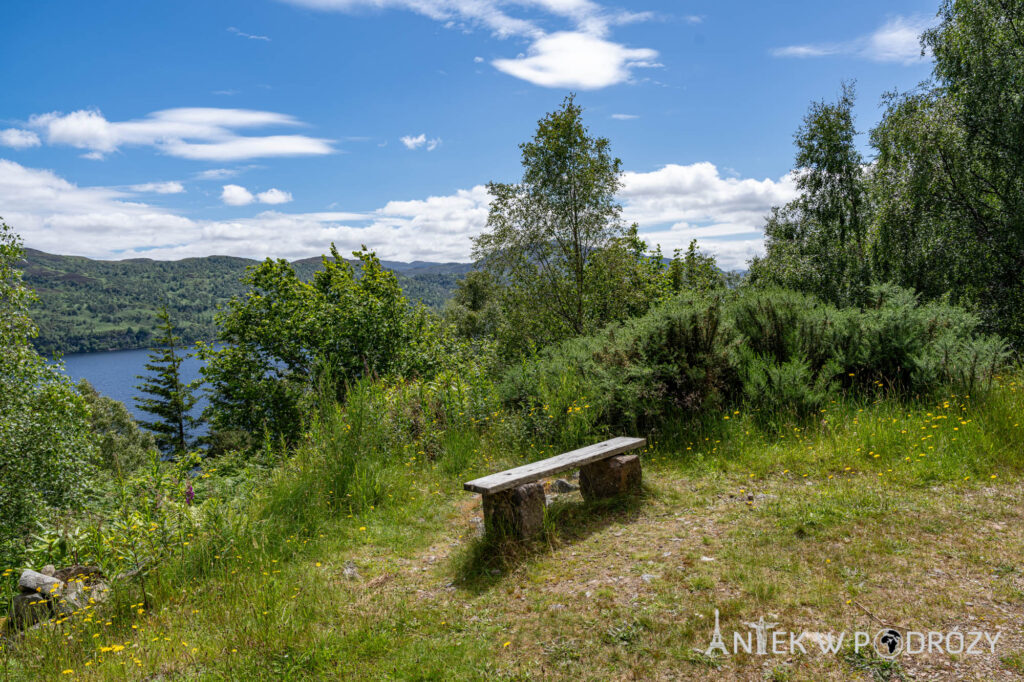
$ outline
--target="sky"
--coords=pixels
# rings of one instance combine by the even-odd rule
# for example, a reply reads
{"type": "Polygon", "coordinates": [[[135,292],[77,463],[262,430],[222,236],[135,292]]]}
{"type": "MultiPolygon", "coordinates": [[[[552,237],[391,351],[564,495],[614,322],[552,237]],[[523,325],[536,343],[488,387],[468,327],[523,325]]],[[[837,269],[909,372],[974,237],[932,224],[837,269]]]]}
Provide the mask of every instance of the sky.
{"type": "Polygon", "coordinates": [[[613,2],[602,0],[246,0],[152,2],[55,0],[43,3],[9,2],[0,7],[0,181],[0,215],[31,248],[103,259],[173,259],[214,254],[297,259],[325,253],[333,241],[344,252],[365,245],[390,260],[470,261],[473,237],[486,229],[489,181],[516,182],[522,175],[518,145],[532,136],[538,120],[575,92],[591,134],[607,137],[625,172],[619,197],[625,220],[638,222],[643,238],[668,254],[695,239],[727,269],[743,268],[750,257],[763,251],[763,221],[770,207],[792,200],[793,135],[811,101],[836,99],[844,80],[856,81],[859,143],[870,159],[866,133],[880,119],[883,93],[910,90],[930,76],[930,56],[922,55],[917,35],[935,21],[937,1],[792,2],[676,0],[613,2]]]}

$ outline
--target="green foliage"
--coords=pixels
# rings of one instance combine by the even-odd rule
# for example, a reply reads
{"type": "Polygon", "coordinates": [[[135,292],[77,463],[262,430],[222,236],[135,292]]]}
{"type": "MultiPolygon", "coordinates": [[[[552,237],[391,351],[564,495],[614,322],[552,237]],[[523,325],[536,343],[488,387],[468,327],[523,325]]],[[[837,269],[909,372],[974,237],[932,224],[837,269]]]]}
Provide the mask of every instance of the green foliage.
{"type": "Polygon", "coordinates": [[[47,363],[30,345],[36,329],[27,312],[35,296],[23,284],[17,263],[21,256],[21,245],[11,228],[0,222],[0,473],[0,563],[7,565],[18,560],[24,551],[23,541],[34,519],[46,506],[63,507],[74,503],[83,493],[94,455],[93,437],[89,429],[87,405],[64,374],[61,366],[47,363]]]}
{"type": "Polygon", "coordinates": [[[519,184],[490,183],[488,188],[492,196],[487,231],[474,240],[474,257],[500,286],[501,328],[498,334],[502,355],[508,358],[518,357],[536,348],[596,330],[602,324],[646,310],[650,302],[651,272],[659,271],[661,263],[648,257],[635,229],[627,229],[621,220],[621,207],[614,198],[621,185],[621,161],[611,155],[609,140],[590,136],[582,120],[582,110],[569,95],[560,109],[540,120],[532,141],[521,144],[523,177],[519,184]]]}
{"type": "Polygon", "coordinates": [[[611,325],[598,335],[568,341],[508,372],[501,391],[506,402],[529,414],[532,433],[555,442],[557,433],[573,431],[567,422],[577,406],[586,405],[589,436],[611,430],[646,431],[681,417],[699,419],[727,408],[755,408],[765,419],[792,420],[807,416],[842,392],[853,395],[928,394],[946,385],[970,392],[1006,368],[1010,356],[1004,340],[979,333],[979,319],[962,309],[939,301],[921,304],[912,293],[888,284],[869,287],[865,307],[838,308],[806,294],[783,290],[751,289],[701,296],[687,294],[654,309],[645,316],[620,325],[611,325]]]}
{"type": "Polygon", "coordinates": [[[77,391],[83,398],[88,408],[90,428],[97,438],[98,465],[109,472],[128,472],[137,468],[157,445],[151,433],[141,430],[123,403],[99,394],[86,379],[82,379],[77,386],[77,391]]]}
{"type": "Polygon", "coordinates": [[[145,381],[137,387],[140,392],[152,397],[135,398],[139,409],[157,417],[154,421],[143,422],[139,424],[154,434],[156,443],[162,452],[174,454],[186,452],[193,443],[192,433],[197,421],[190,415],[196,403],[192,385],[182,383],[180,373],[181,362],[188,356],[180,353],[180,342],[166,308],[162,308],[159,314],[160,323],[155,341],[159,346],[150,352],[150,361],[145,365],[148,375],[136,377],[145,381]]]}
{"type": "MultiPolygon", "coordinates": [[[[141,259],[102,261],[79,257],[54,255],[27,248],[24,260],[17,263],[27,285],[38,293],[41,301],[32,314],[41,332],[32,342],[42,354],[100,351],[151,347],[159,324],[159,311],[165,305],[176,323],[176,330],[186,344],[213,340],[217,336],[216,309],[233,297],[243,295],[245,288],[241,281],[247,267],[258,264],[255,260],[223,256],[213,256],[172,261],[141,259]]],[[[459,279],[472,266],[456,263],[413,263],[385,262],[383,266],[395,272],[406,298],[438,310],[451,295],[459,279]]],[[[310,281],[322,261],[317,257],[291,263],[302,281],[310,281]]]]}
{"type": "Polygon", "coordinates": [[[878,261],[882,273],[931,297],[946,293],[978,309],[988,327],[1008,336],[1018,347],[1024,337],[1024,328],[1019,311],[1024,301],[1024,282],[1019,275],[1024,264],[1024,136],[1020,124],[1020,82],[1024,69],[1024,46],[1019,35],[1024,11],[1022,3],[993,0],[946,0],[939,11],[940,23],[923,34],[923,44],[934,53],[934,81],[913,93],[891,96],[884,120],[873,133],[872,142],[878,150],[879,181],[875,187],[880,207],[878,261]]]}
{"type": "Polygon", "coordinates": [[[430,374],[459,356],[454,342],[425,310],[409,308],[394,274],[384,269],[374,254],[364,251],[354,252],[360,263],[361,275],[331,247],[331,258],[325,257],[310,283],[303,282],[289,262],[270,259],[246,272],[244,280],[250,290],[242,297],[233,298],[218,316],[222,346],[201,345],[200,356],[207,361],[202,373],[210,388],[209,416],[216,432],[245,433],[259,439],[263,433],[292,444],[298,438],[315,388],[337,400],[344,397],[347,386],[362,377],[398,375],[406,372],[430,374]]]}
{"type": "Polygon", "coordinates": [[[988,330],[998,332],[1019,347],[1024,339],[1024,323],[1019,313],[1024,302],[1024,137],[1020,124],[1020,84],[1024,71],[1024,43],[1020,40],[1024,4],[997,0],[944,0],[939,12],[939,23],[922,35],[922,46],[934,54],[933,79],[911,92],[887,94],[883,119],[870,134],[876,157],[869,168],[856,150],[852,115],[853,93],[847,86],[836,104],[814,103],[797,135],[796,182],[801,195],[788,205],[774,208],[766,224],[767,255],[751,263],[752,282],[797,289],[838,305],[861,304],[869,283],[890,282],[919,292],[926,300],[947,300],[977,312],[988,330]]]}
{"type": "Polygon", "coordinates": [[[444,316],[454,327],[457,334],[461,337],[475,339],[492,337],[497,333],[500,322],[501,311],[499,303],[500,288],[492,273],[482,270],[473,270],[457,283],[453,296],[445,305],[444,316]]]}
{"type": "Polygon", "coordinates": [[[766,256],[752,260],[750,271],[751,281],[758,284],[783,287],[814,294],[838,305],[849,305],[858,301],[860,293],[870,280],[867,256],[868,242],[869,200],[867,196],[863,160],[856,147],[853,115],[854,93],[852,85],[844,83],[841,95],[835,103],[815,102],[811,107],[795,137],[797,152],[794,172],[800,196],[785,206],[773,208],[766,225],[766,256]]]}
{"type": "Polygon", "coordinates": [[[692,239],[685,253],[679,249],[675,250],[673,260],[669,263],[668,272],[669,287],[672,292],[694,291],[704,293],[717,289],[724,288],[727,284],[727,277],[718,267],[714,257],[701,251],[697,245],[697,239],[692,239]]]}

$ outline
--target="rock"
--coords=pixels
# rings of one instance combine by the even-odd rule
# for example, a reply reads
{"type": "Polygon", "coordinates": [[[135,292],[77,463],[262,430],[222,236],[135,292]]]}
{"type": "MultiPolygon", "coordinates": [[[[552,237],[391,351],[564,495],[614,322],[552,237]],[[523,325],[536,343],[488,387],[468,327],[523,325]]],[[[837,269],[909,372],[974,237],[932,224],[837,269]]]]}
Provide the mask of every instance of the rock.
{"type": "Polygon", "coordinates": [[[54,607],[59,614],[68,615],[81,610],[92,604],[103,603],[109,595],[109,587],[104,583],[96,583],[92,585],[86,585],[76,580],[72,580],[65,586],[60,597],[54,600],[54,607]]]}
{"type": "Polygon", "coordinates": [[[545,504],[544,486],[538,482],[523,485],[496,493],[483,495],[483,509],[487,532],[500,537],[513,537],[524,539],[537,535],[542,530],[545,504]]]}
{"type": "Polygon", "coordinates": [[[548,607],[550,611],[560,611],[566,609],[565,605],[558,603],[554,603],[556,604],[552,604],[548,607]]]}
{"type": "Polygon", "coordinates": [[[346,561],[343,568],[343,573],[344,577],[350,580],[355,580],[360,578],[360,575],[356,566],[353,561],[346,561]]]}
{"type": "Polygon", "coordinates": [[[561,493],[567,493],[579,490],[579,486],[575,485],[563,478],[559,478],[552,483],[551,488],[554,492],[561,493]]]}
{"type": "Polygon", "coordinates": [[[27,569],[21,575],[19,579],[19,590],[24,594],[42,594],[46,596],[58,595],[64,584],[60,579],[27,569]]]}
{"type": "Polygon", "coordinates": [[[609,497],[633,491],[639,489],[641,481],[641,469],[640,460],[637,455],[618,455],[591,463],[581,468],[580,487],[585,500],[609,497]]]}
{"type": "Polygon", "coordinates": [[[657,576],[652,574],[642,574],[641,579],[646,583],[650,583],[657,578],[657,576]]]}
{"type": "Polygon", "coordinates": [[[26,628],[36,623],[49,618],[52,614],[52,603],[41,594],[22,593],[15,596],[12,601],[11,610],[14,624],[22,628],[26,628]]]}
{"type": "Polygon", "coordinates": [[[74,579],[80,582],[99,582],[103,580],[104,576],[100,568],[95,566],[87,566],[77,564],[60,569],[53,576],[66,583],[74,579]]]}
{"type": "Polygon", "coordinates": [[[41,574],[50,577],[54,577],[56,572],[54,565],[50,564],[44,566],[40,571],[41,574]]]}

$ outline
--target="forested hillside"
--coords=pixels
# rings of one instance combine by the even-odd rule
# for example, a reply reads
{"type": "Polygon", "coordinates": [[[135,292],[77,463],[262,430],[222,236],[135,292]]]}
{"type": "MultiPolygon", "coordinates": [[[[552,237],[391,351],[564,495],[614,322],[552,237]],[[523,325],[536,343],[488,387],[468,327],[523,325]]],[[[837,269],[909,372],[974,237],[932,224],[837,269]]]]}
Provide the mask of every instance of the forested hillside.
{"type": "MultiPolygon", "coordinates": [[[[254,260],[225,256],[213,256],[172,261],[141,259],[102,261],[81,257],[55,255],[27,248],[21,265],[25,282],[38,293],[40,299],[31,312],[41,331],[35,342],[36,348],[46,354],[139,348],[150,345],[160,306],[166,304],[180,336],[186,342],[212,339],[216,332],[214,317],[216,307],[247,288],[239,281],[247,267],[259,263],[254,260]]],[[[385,261],[383,265],[397,274],[400,285],[410,302],[420,301],[432,308],[439,308],[451,295],[457,281],[473,266],[459,263],[400,262],[385,261]]],[[[321,258],[309,258],[294,262],[298,275],[307,282],[321,266],[321,258]]]]}

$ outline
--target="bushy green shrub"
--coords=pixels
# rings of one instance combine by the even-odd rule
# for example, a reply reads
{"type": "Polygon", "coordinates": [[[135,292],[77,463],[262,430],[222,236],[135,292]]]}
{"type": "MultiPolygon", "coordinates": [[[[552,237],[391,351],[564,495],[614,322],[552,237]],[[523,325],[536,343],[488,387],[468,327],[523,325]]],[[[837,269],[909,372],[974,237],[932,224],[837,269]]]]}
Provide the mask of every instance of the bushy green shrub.
{"type": "Polygon", "coordinates": [[[775,289],[750,289],[700,296],[685,294],[637,319],[608,327],[598,335],[575,339],[552,348],[507,373],[501,386],[503,399],[530,419],[532,433],[550,440],[568,432],[570,440],[583,440],[579,426],[587,428],[591,436],[613,429],[643,432],[670,418],[695,416],[741,404],[771,417],[800,418],[820,408],[840,391],[855,394],[886,390],[905,395],[927,393],[945,385],[969,391],[1001,370],[1010,356],[1003,340],[978,333],[979,321],[967,311],[938,301],[920,305],[914,293],[888,285],[871,287],[865,306],[838,309],[807,294],[775,289]],[[569,422],[576,406],[586,405],[588,418],[569,422]]]}
{"type": "Polygon", "coordinates": [[[534,431],[542,438],[565,432],[578,432],[579,420],[572,420],[578,407],[590,423],[645,429],[674,412],[693,412],[719,408],[736,379],[729,355],[729,334],[722,318],[723,296],[719,294],[704,296],[689,294],[677,298],[645,316],[606,328],[601,334],[569,341],[508,372],[502,386],[502,394],[511,405],[534,416],[534,431]]]}

